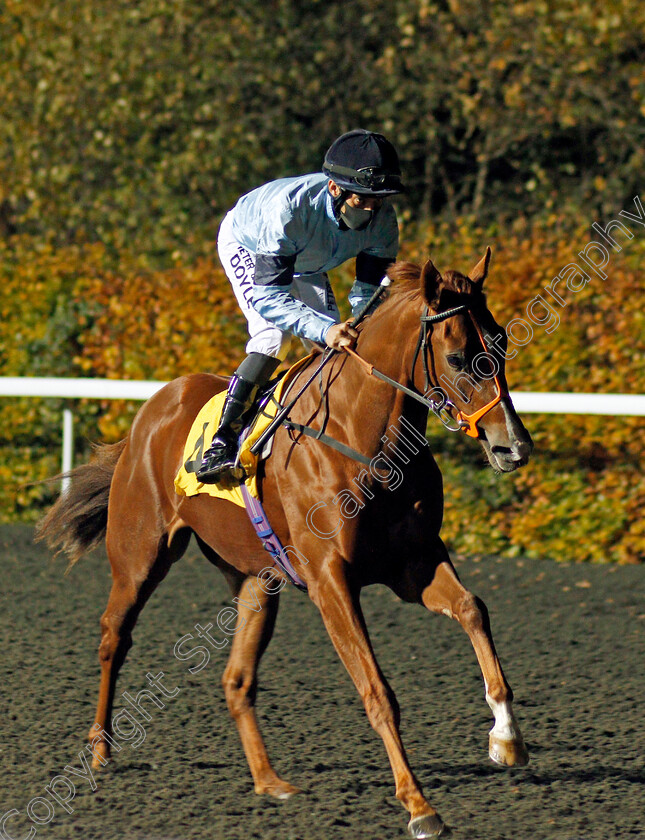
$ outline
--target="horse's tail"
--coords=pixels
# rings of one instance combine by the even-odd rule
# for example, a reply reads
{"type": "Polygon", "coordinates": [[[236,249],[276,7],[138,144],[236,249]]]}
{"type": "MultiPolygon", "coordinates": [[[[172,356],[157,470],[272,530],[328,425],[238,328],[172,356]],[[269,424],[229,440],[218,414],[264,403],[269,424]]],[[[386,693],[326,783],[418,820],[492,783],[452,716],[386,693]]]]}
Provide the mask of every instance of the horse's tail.
{"type": "Polygon", "coordinates": [[[89,464],[81,465],[64,475],[72,480],[66,491],[62,493],[47,514],[37,525],[36,539],[45,541],[48,546],[57,553],[65,552],[70,559],[67,571],[87,552],[100,544],[106,534],[108,504],[111,482],[115,469],[126,443],[126,439],[114,444],[103,444],[95,446],[95,456],[89,464]]]}

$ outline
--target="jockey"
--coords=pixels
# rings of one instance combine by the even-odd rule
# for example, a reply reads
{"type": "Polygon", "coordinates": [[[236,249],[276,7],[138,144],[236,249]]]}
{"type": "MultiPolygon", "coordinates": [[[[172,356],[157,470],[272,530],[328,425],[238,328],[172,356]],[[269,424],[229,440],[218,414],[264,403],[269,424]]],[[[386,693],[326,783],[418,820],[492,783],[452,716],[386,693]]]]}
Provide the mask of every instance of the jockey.
{"type": "Polygon", "coordinates": [[[383,135],[359,129],[343,134],[328,149],[321,173],[280,179],[264,185],[241,197],[221,223],[218,239],[218,254],[248,323],[250,338],[246,347],[247,355],[231,379],[218,428],[195,477],[203,483],[214,483],[235,465],[243,416],[252,403],[258,388],[266,383],[287,354],[292,335],[336,349],[353,345],[358,335],[349,321],[341,323],[327,271],[356,256],[356,277],[348,298],[355,316],[372,294],[398,252],[398,227],[395,211],[384,199],[402,191],[399,161],[394,147],[383,135]]]}

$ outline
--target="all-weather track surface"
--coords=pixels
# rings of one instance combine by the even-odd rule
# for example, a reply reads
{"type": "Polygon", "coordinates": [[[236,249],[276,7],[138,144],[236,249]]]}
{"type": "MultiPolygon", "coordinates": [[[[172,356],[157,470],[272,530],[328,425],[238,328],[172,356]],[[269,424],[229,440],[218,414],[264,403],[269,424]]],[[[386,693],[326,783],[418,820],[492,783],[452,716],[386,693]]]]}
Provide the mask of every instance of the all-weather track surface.
{"type": "MultiPolygon", "coordinates": [[[[33,542],[33,528],[18,525],[0,527],[2,606],[0,613],[0,816],[13,808],[20,812],[6,823],[11,836],[20,840],[35,826],[38,840],[93,837],[102,840],[404,840],[407,816],[395,798],[392,776],[382,742],[369,726],[360,699],[328,640],[317,612],[307,597],[291,588],[284,590],[276,632],[261,665],[258,715],[277,773],[304,791],[284,803],[255,795],[236,729],[228,716],[220,683],[228,648],[210,650],[210,661],[198,674],[189,672],[203,657],[180,662],[172,653],[176,642],[200,624],[214,623],[213,638],[226,638],[216,625],[217,614],[231,602],[223,579],[192,546],[143,610],[117,690],[117,708],[127,706],[121,695],[149,687],[145,674],[159,675],[168,691],[178,689],[162,710],[148,702],[151,721],[145,723],[145,739],[135,749],[125,743],[109,767],[97,773],[98,790],[91,792],[89,781],[67,773],[77,788],[71,815],[57,805],[54,820],[41,826],[28,818],[27,807],[66,766],[78,767],[98,690],[98,624],[110,587],[109,565],[102,551],[86,557],[64,578],[65,561],[33,542]]],[[[446,836],[456,840],[611,840],[645,838],[645,567],[569,565],[554,562],[486,557],[455,561],[463,582],[487,602],[500,658],[516,695],[515,706],[532,759],[527,769],[505,770],[492,765],[487,756],[487,734],[492,724],[476,659],[465,634],[455,622],[400,602],[384,587],[372,587],[363,593],[363,606],[378,659],[397,695],[402,709],[402,733],[415,774],[447,825],[446,836]]],[[[47,817],[46,805],[35,803],[35,814],[47,817]]]]}

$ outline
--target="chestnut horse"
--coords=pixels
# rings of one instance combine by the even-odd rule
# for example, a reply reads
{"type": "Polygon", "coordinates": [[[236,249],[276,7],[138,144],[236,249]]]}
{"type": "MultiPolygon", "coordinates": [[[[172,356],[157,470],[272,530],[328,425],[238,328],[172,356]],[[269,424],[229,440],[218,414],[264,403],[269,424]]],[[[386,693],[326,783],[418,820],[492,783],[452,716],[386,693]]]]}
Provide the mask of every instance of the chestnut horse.
{"type": "MultiPolygon", "coordinates": [[[[490,758],[506,766],[526,764],[528,756],[512,707],[513,696],[495,651],[485,604],[462,586],[440,536],[443,502],[441,474],[424,440],[429,406],[442,403],[418,398],[452,386],[451,400],[436,412],[445,423],[455,422],[479,440],[494,471],[509,472],[527,463],[533,443],[513,408],[504,377],[505,333],[489,313],[482,288],[490,260],[490,248],[467,277],[453,270],[441,275],[429,260],[424,267],[396,262],[388,273],[396,282],[387,300],[362,324],[354,355],[339,351],[300,399],[290,415],[295,423],[312,424],[369,459],[370,469],[320,441],[281,426],[261,472],[261,493],[268,518],[283,544],[293,547],[297,570],[321,616],[337,652],[360,693],[370,723],[383,740],[393,770],[397,797],[410,814],[409,831],[414,838],[438,836],[444,825],[411,770],[399,732],[399,707],[376,661],[359,602],[360,588],[373,582],[387,585],[402,599],[457,620],[469,636],[483,675],[487,701],[496,720],[490,732],[490,758]],[[371,365],[391,381],[369,375],[371,365]]],[[[254,708],[259,660],[270,640],[278,607],[278,586],[259,588],[257,574],[267,567],[268,557],[242,508],[207,495],[178,497],[173,484],[192,422],[208,399],[227,385],[225,378],[201,373],[177,379],[158,391],[139,411],[125,441],[99,448],[95,460],[72,471],[71,484],[42,521],[38,536],[70,553],[72,563],[105,537],[114,582],[101,623],[100,662],[101,678],[95,727],[90,731],[97,766],[109,757],[109,742],[95,733],[109,733],[116,679],[131,643],[131,633],[142,607],[194,535],[207,558],[224,573],[238,604],[237,626],[223,680],[227,704],[239,732],[257,792],[283,799],[298,791],[272,769],[257,723],[254,708]]],[[[315,356],[294,381],[294,390],[311,375],[317,360],[315,356]]]]}

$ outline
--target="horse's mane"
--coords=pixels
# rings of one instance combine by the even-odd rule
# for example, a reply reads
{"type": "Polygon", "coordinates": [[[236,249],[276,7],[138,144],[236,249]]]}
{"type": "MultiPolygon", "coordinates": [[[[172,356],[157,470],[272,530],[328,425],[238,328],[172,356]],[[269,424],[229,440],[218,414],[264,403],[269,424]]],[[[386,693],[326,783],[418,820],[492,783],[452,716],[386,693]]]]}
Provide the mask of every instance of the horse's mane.
{"type": "MultiPolygon", "coordinates": [[[[387,272],[388,277],[394,282],[390,292],[390,297],[403,296],[413,299],[422,298],[422,291],[420,282],[422,267],[415,263],[404,261],[399,261],[390,266],[387,272]]],[[[447,270],[441,277],[439,291],[449,291],[459,294],[475,294],[480,290],[469,278],[457,271],[447,270]]]]}

